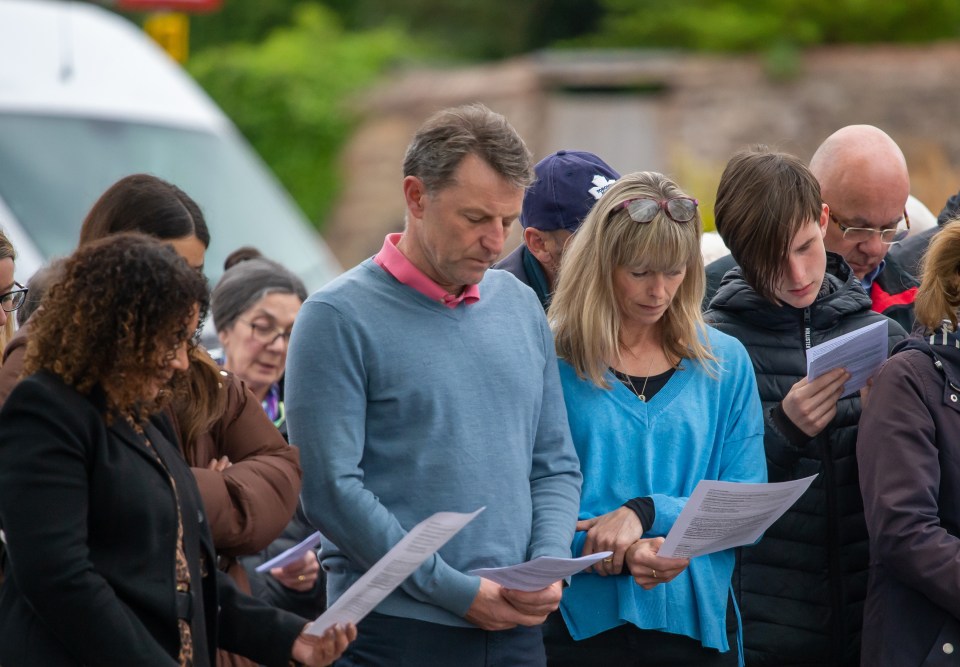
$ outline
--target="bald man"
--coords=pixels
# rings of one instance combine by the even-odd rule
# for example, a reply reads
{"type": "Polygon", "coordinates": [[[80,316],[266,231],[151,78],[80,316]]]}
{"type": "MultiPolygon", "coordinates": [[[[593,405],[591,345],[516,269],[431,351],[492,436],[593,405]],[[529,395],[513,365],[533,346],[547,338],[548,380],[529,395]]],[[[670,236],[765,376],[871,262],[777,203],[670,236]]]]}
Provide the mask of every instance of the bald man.
{"type": "MultiPolygon", "coordinates": [[[[871,299],[873,310],[894,319],[907,331],[912,330],[914,321],[913,304],[919,283],[904,267],[887,253],[905,227],[905,208],[910,186],[906,161],[897,144],[883,131],[870,125],[852,125],[840,129],[828,137],[814,153],[808,166],[820,184],[822,200],[829,207],[829,221],[824,242],[827,251],[842,255],[871,299]]],[[[708,282],[718,287],[722,275],[734,265],[732,258],[725,257],[707,266],[708,282]]]]}

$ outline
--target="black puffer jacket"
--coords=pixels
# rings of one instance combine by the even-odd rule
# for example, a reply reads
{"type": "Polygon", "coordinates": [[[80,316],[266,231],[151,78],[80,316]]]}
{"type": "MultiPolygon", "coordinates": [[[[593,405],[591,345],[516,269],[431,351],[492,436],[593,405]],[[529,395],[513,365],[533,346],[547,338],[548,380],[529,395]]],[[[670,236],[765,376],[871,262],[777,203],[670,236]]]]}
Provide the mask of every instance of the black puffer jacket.
{"type": "MultiPolygon", "coordinates": [[[[816,301],[805,310],[777,306],[759,296],[741,277],[739,267],[727,274],[705,317],[717,328],[741,340],[752,358],[765,415],[765,445],[770,482],[783,481],[819,474],[811,487],[783,517],[770,528],[758,545],[741,550],[733,581],[743,619],[745,654],[747,665],[859,665],[860,630],[867,583],[868,545],[855,454],[860,405],[859,394],[840,399],[835,419],[812,440],[786,419],[778,405],[793,385],[806,375],[806,348],[885,318],[871,310],[871,302],[841,257],[828,252],[827,275],[816,301]]],[[[905,331],[889,319],[889,347],[905,337],[905,331]]]]}

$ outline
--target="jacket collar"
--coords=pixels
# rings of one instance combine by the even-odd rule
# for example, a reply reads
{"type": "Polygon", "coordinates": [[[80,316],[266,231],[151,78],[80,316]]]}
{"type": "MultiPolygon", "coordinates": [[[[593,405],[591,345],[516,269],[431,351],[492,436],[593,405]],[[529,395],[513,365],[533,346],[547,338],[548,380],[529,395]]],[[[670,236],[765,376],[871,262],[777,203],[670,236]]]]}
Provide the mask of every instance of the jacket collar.
{"type": "Polygon", "coordinates": [[[935,366],[940,372],[944,378],[943,404],[955,411],[960,412],[960,334],[949,331],[949,322],[945,322],[941,329],[936,332],[926,332],[923,336],[915,335],[903,340],[894,347],[892,354],[907,350],[918,350],[930,356],[935,366]]]}
{"type": "MultiPolygon", "coordinates": [[[[737,266],[726,273],[720,287],[710,306],[711,310],[735,312],[742,319],[761,328],[771,330],[794,330],[802,316],[803,310],[784,305],[777,305],[762,297],[743,279],[741,269],[737,266]]],[[[816,299],[809,309],[813,328],[817,330],[830,330],[849,314],[871,309],[871,301],[842,257],[834,253],[827,252],[827,262],[824,282],[816,299]]]]}

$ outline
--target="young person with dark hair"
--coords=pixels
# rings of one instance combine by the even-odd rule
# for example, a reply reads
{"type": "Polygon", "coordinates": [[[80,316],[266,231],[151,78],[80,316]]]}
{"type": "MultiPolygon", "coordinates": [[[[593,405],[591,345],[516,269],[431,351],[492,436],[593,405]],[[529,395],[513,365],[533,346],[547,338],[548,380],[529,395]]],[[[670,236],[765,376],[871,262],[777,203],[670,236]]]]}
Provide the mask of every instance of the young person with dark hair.
{"type": "Polygon", "coordinates": [[[745,653],[747,665],[860,665],[861,612],[866,589],[867,541],[856,467],[855,446],[861,406],[859,393],[843,397],[843,385],[850,375],[841,367],[810,381],[806,376],[806,349],[877,321],[887,321],[890,346],[906,335],[898,324],[871,310],[871,301],[842,257],[825,251],[823,241],[830,219],[828,206],[821,201],[819,182],[797,157],[759,147],[734,154],[722,174],[715,205],[716,228],[740,267],[729,272],[704,317],[718,329],[738,338],[750,352],[764,409],[766,454],[769,482],[780,482],[818,474],[812,486],[754,547],[742,549],[733,579],[743,621],[745,653]]]}

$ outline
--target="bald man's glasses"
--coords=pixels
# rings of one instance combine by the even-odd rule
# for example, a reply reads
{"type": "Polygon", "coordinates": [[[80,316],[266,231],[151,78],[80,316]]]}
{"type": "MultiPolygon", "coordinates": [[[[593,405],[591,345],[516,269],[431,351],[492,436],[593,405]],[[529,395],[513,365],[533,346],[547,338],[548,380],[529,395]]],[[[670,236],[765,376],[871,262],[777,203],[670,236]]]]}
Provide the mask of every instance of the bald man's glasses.
{"type": "Polygon", "coordinates": [[[879,234],[881,242],[886,245],[891,245],[901,242],[907,235],[910,228],[909,216],[904,209],[903,216],[893,227],[886,229],[878,229],[847,226],[838,219],[831,210],[829,214],[830,219],[842,232],[844,240],[854,243],[869,242],[875,234],[879,234]]]}

